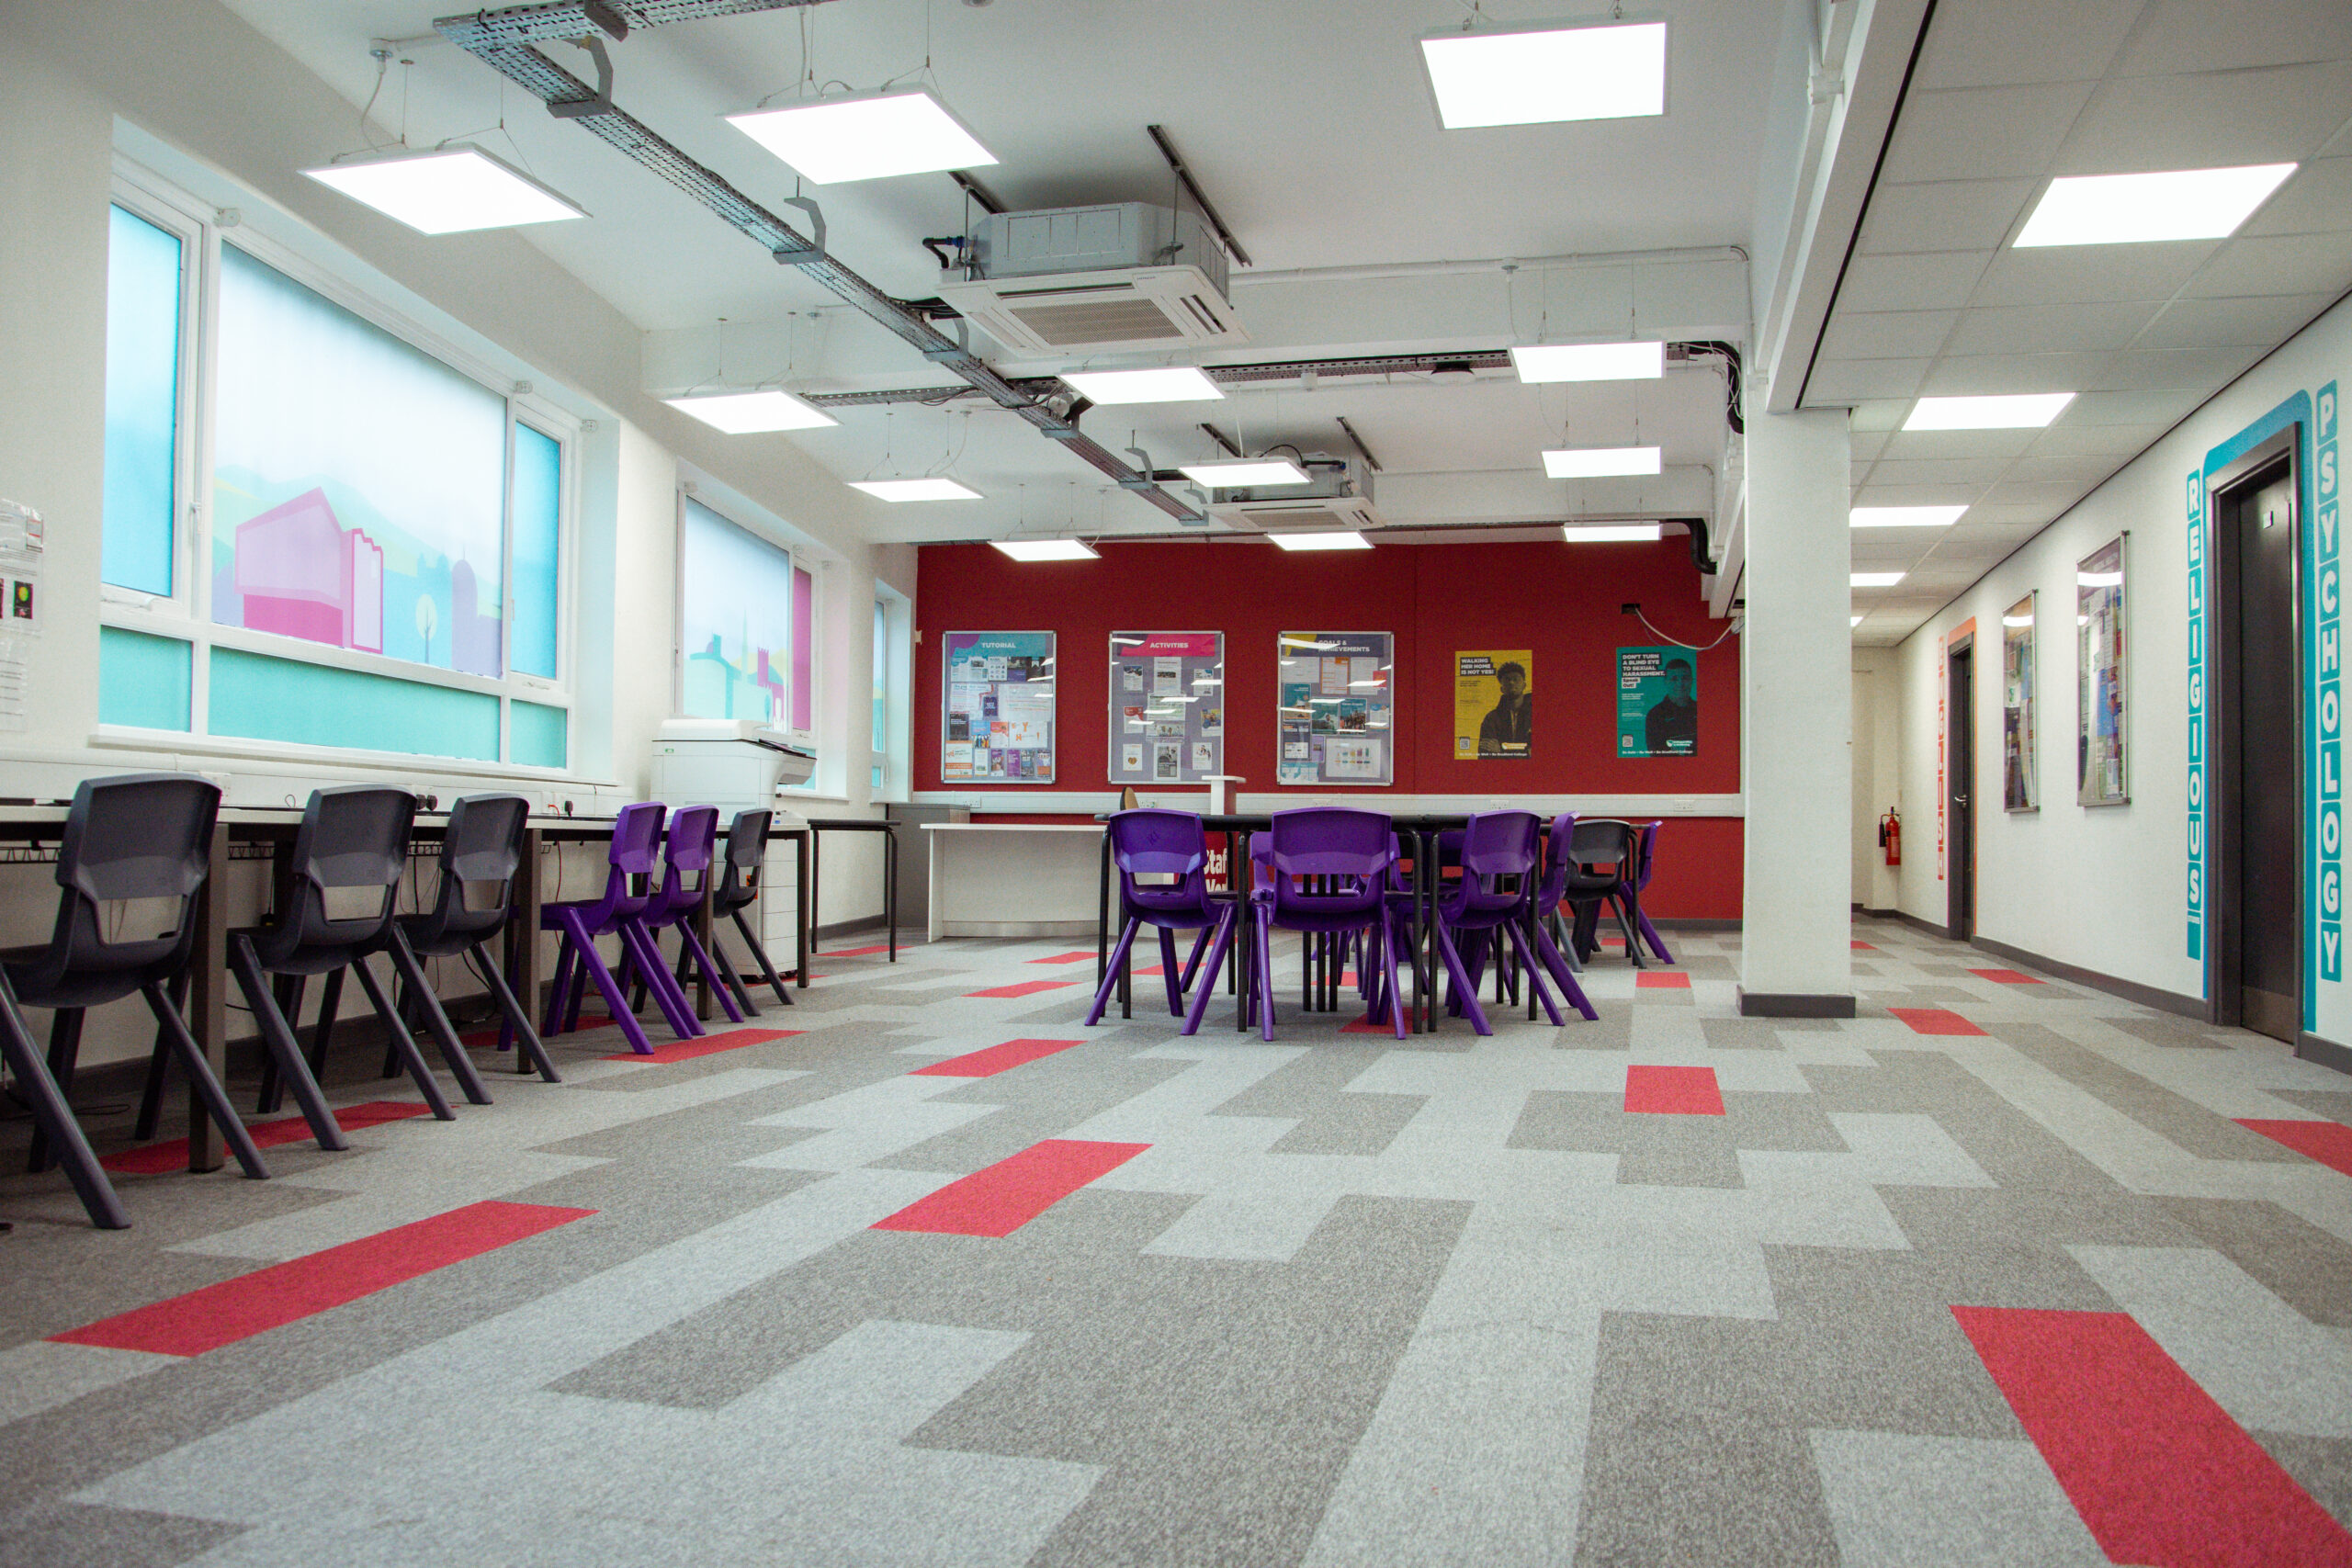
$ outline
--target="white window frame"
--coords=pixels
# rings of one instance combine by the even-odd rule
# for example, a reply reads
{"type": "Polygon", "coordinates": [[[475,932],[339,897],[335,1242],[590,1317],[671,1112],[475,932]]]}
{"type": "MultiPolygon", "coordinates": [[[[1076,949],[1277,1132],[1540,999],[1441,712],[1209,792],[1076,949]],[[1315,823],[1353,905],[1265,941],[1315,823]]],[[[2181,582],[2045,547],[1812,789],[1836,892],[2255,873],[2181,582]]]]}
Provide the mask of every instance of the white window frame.
{"type": "Polygon", "coordinates": [[[684,545],[688,500],[786,557],[787,606],[786,659],[792,654],[789,645],[798,633],[788,607],[794,571],[807,570],[812,576],[810,652],[811,714],[806,728],[792,727],[789,697],[791,672],[787,668],[786,709],[777,727],[796,743],[817,753],[820,762],[808,784],[787,788],[813,789],[823,768],[824,750],[818,742],[825,710],[820,676],[823,664],[821,633],[825,563],[781,536],[781,529],[758,508],[691,478],[681,478],[676,487],[673,563],[672,712],[683,715],[684,666],[687,654],[683,641],[685,615],[684,545]]]}
{"type": "Polygon", "coordinates": [[[911,796],[911,740],[912,604],[906,595],[877,579],[874,586],[874,601],[884,612],[884,651],[888,664],[880,672],[885,696],[885,732],[870,737],[871,766],[882,767],[883,784],[871,798],[878,804],[907,804],[911,796]]]}
{"type": "Polygon", "coordinates": [[[366,291],[125,157],[117,156],[110,202],[183,238],[179,434],[175,457],[175,593],[166,597],[101,585],[99,624],[187,643],[191,649],[189,728],[167,730],[100,723],[92,744],[259,757],[498,771],[533,779],[579,778],[580,711],[576,684],[578,561],[582,424],[573,414],[366,291]],[[499,396],[504,404],[506,457],[502,517],[504,558],[502,677],[488,677],[215,623],[211,620],[212,475],[217,398],[218,299],[224,242],[499,396]],[[214,647],[496,697],[499,706],[499,756],[492,760],[212,736],[209,729],[209,654],[214,647]],[[512,668],[514,429],[519,422],[559,442],[558,659],[555,679],[517,673],[512,668]],[[513,761],[513,702],[517,700],[566,710],[567,762],[553,768],[513,761]]]}

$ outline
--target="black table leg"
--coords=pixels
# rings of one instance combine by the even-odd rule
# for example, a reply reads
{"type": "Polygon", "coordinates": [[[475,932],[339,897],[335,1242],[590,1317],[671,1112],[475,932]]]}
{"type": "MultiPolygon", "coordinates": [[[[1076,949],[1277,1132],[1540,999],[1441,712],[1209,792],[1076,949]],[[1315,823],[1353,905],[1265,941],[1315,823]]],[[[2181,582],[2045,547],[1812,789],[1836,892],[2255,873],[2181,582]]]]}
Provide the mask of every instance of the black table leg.
{"type": "Polygon", "coordinates": [[[897,948],[896,890],[898,879],[898,843],[895,829],[888,829],[883,835],[886,846],[885,887],[886,923],[888,929],[888,962],[897,963],[897,948]]]}
{"type": "Polygon", "coordinates": [[[812,823],[808,830],[809,850],[807,867],[808,893],[808,912],[809,923],[806,933],[807,944],[804,952],[814,947],[820,918],[820,889],[821,833],[812,823]]]}

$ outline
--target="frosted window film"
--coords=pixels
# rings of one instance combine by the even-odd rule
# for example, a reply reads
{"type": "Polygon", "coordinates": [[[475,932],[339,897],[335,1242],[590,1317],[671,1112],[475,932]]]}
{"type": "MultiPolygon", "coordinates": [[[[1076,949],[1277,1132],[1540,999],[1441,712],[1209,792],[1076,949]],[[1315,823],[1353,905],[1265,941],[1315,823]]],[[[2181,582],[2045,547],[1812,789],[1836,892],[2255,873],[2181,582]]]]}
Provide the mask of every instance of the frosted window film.
{"type": "Polygon", "coordinates": [[[187,642],[110,626],[99,627],[99,717],[102,724],[184,731],[190,729],[191,647],[187,642]]]}
{"type": "Polygon", "coordinates": [[[566,765],[568,750],[568,712],[564,709],[516,700],[510,702],[509,761],[520,764],[560,769],[566,765]]]}
{"type": "Polygon", "coordinates": [[[681,626],[684,672],[682,712],[688,716],[755,719],[781,728],[786,721],[793,582],[789,556],[690,499],[685,502],[683,537],[681,626]]]}
{"type": "Polygon", "coordinates": [[[792,600],[793,612],[791,691],[792,728],[802,732],[813,728],[813,573],[795,567],[793,573],[792,600]]]}
{"type": "Polygon", "coordinates": [[[180,238],[120,208],[110,209],[105,399],[104,491],[101,565],[105,583],[166,597],[174,592],[175,479],[183,249],[180,238]]]}
{"type": "Polygon", "coordinates": [[[518,422],[515,431],[513,495],[513,568],[514,605],[510,636],[510,659],[515,671],[552,679],[558,674],[560,598],[560,444],[553,438],[518,422]]]}
{"type": "Polygon", "coordinates": [[[219,305],[212,570],[214,618],[222,623],[491,677],[502,674],[505,403],[502,397],[231,245],[223,245],[219,305]]]}
{"type": "Polygon", "coordinates": [[[500,706],[497,696],[215,647],[209,657],[209,729],[213,735],[488,761],[498,757],[500,706]]]}

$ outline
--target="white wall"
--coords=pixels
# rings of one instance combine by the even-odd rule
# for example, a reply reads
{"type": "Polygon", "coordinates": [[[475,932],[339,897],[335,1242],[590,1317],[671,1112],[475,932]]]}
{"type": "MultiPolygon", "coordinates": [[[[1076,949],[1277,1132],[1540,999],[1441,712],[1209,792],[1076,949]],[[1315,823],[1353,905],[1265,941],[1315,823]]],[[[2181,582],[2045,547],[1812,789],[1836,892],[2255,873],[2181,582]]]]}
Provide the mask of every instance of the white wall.
{"type": "MultiPolygon", "coordinates": [[[[595,425],[577,445],[582,481],[573,782],[605,799],[645,790],[654,726],[673,709],[675,496],[682,461],[716,478],[792,527],[797,547],[823,561],[820,747],[839,759],[832,797],[804,803],[810,815],[868,816],[870,610],[876,576],[910,596],[916,580],[911,549],[869,547],[861,536],[878,506],[849,491],[780,436],[723,437],[641,392],[641,335],[635,324],[514,232],[424,237],[333,194],[296,173],[347,148],[356,108],[211,0],[161,6],[140,0],[8,6],[0,29],[0,494],[35,505],[49,520],[48,626],[33,679],[29,728],[0,738],[0,795],[62,795],[77,775],[177,764],[180,759],[95,749],[107,218],[118,146],[152,146],[202,185],[359,280],[372,298],[516,373],[595,425]]],[[[862,835],[829,853],[828,921],[879,913],[878,848],[862,835]]],[[[280,766],[191,755],[185,765],[233,773],[229,798],[255,800],[371,771],[365,767],[280,766]]],[[[45,867],[0,868],[0,939],[28,942],[44,933],[52,906],[45,867]]],[[[86,1062],[144,1050],[144,1031],[112,1017],[93,1019],[86,1062]]],[[[420,787],[474,788],[497,770],[422,762],[395,771],[420,787]]],[[[256,893],[242,890],[238,918],[249,917],[256,893]]]]}
{"type": "MultiPolygon", "coordinates": [[[[1901,646],[1902,796],[1917,809],[1906,813],[1906,862],[1900,877],[1901,908],[1940,925],[1946,910],[1934,836],[1942,643],[1972,617],[1978,629],[1974,796],[1978,799],[1977,934],[2041,955],[2189,998],[2204,996],[2202,962],[2188,955],[2187,835],[2188,789],[2187,479],[2218,447],[2290,399],[2352,374],[2352,303],[2338,304],[2010,557],[1901,646]],[[2128,528],[2128,805],[2088,809],[2075,805],[2075,562],[2128,528]],[[2039,592],[2037,694],[2041,809],[2022,815],[2001,810],[2002,708],[1998,638],[2002,611],[2031,590],[2039,592]]],[[[2337,1041],[2352,1038],[2352,1000],[2339,983],[2319,987],[2320,1034],[2337,1041]]]]}
{"type": "MultiPolygon", "coordinates": [[[[1896,907],[1897,872],[1886,866],[1877,838],[1878,820],[1889,808],[1902,812],[1902,701],[1896,652],[1886,649],[1855,649],[1852,653],[1853,709],[1851,832],[1851,901],[1864,910],[1886,910],[1896,907]]],[[[1905,831],[1912,830],[1905,812],[1905,831]]]]}

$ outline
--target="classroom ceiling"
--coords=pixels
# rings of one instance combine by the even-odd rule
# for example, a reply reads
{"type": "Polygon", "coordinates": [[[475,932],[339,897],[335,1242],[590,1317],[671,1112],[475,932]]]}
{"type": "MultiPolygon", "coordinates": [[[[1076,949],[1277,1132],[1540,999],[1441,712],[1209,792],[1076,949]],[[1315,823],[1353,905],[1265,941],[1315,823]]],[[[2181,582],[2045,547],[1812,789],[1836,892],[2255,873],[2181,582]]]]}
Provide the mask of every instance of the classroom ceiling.
{"type": "MultiPolygon", "coordinates": [[[[1251,341],[1198,357],[1227,364],[1330,355],[1483,350],[1549,337],[1748,337],[1745,257],[1754,229],[1781,0],[1679,0],[1671,6],[1668,114],[1657,118],[1445,132],[1438,125],[1414,40],[1464,18],[1466,0],[1044,4],[1044,0],[842,0],[805,9],[640,31],[614,50],[618,103],[775,211],[795,190],[790,172],[719,118],[814,77],[869,88],[930,62],[928,80],[1001,160],[975,174],[1012,209],[1174,197],[1145,125],[1162,124],[1251,258],[1231,292],[1251,341]]],[[[1895,642],[2352,285],[2352,9],[2338,0],[2272,0],[2250,8],[2164,0],[1938,0],[1854,239],[1824,253],[1843,271],[1802,393],[1805,407],[1851,406],[1856,504],[1967,504],[1952,527],[1856,533],[1855,570],[1905,570],[1901,585],[1857,592],[1858,642],[1895,642]],[[2290,160],[2305,164],[2233,240],[2016,252],[2007,243],[2052,175],[2290,160]],[[1923,392],[2075,390],[2081,394],[2047,432],[1902,433],[1896,428],[1923,392]]],[[[523,164],[594,216],[520,232],[644,330],[649,391],[774,384],[831,392],[944,383],[944,374],[662,183],[430,33],[447,0],[225,0],[355,106],[351,145],[469,138],[523,164]],[[374,39],[402,40],[379,84],[374,39]]],[[[1256,451],[1281,442],[1346,456],[1345,416],[1381,462],[1377,504],[1398,525],[1714,513],[1724,447],[1723,376],[1697,364],[1651,382],[1526,388],[1504,372],[1270,383],[1215,403],[1091,411],[1086,428],[1108,446],[1141,446],[1161,466],[1216,455],[1203,420],[1256,451]],[[1661,445],[1666,471],[1647,479],[1546,480],[1545,445],[1661,445]]],[[[952,468],[985,502],[869,509],[876,541],[1174,527],[1011,416],[909,405],[842,411],[839,429],[735,439],[795,444],[843,480],[952,468]]],[[[967,199],[944,175],[820,187],[833,253],[894,295],[930,296],[941,278],[921,239],[965,231],[967,199]]],[[[990,354],[1009,375],[1079,367],[990,354]]],[[[1487,13],[1504,22],[1555,14],[1523,0],[1487,13]]]]}
{"type": "Polygon", "coordinates": [[[1968,505],[1951,528],[1858,530],[1854,570],[1907,572],[1899,585],[1856,592],[1857,642],[1898,642],[2005,557],[2352,288],[2352,6],[2342,0],[2268,0],[2248,6],[2194,0],[2066,0],[2061,28],[2047,0],[1939,0],[1804,392],[1805,406],[1851,405],[1857,505],[1968,505]],[[2052,177],[2287,162],[2302,165],[2231,239],[2016,250],[2010,243],[2052,177]],[[1905,432],[1899,429],[1917,396],[2046,390],[2079,394],[2045,431],[1905,432]]]}

